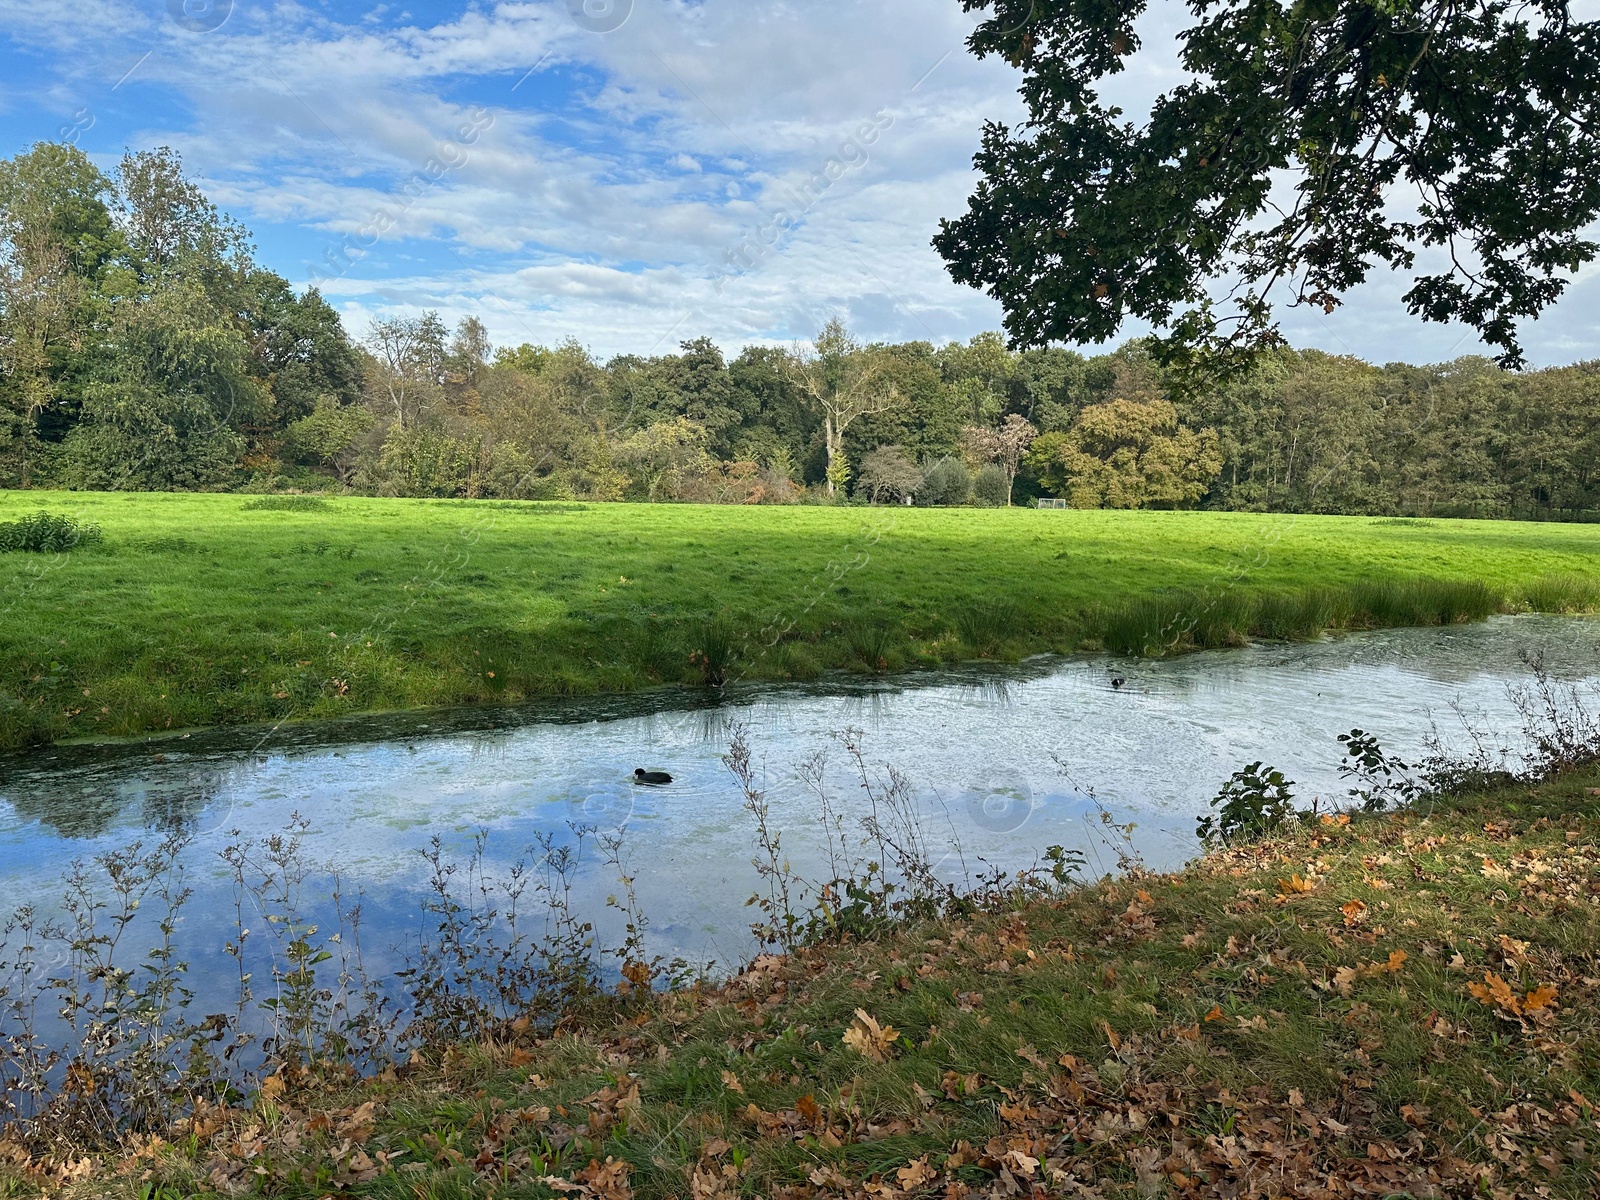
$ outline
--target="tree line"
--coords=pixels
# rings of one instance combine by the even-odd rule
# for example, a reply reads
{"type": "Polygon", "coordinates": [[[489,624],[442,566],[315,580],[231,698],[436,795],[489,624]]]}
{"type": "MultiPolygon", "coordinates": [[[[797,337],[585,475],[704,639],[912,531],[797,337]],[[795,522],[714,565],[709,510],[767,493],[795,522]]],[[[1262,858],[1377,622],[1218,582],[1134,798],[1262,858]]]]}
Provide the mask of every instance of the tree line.
{"type": "Polygon", "coordinates": [[[1314,350],[1270,349],[1246,372],[1207,388],[1167,374],[1143,340],[1095,356],[1056,346],[1012,351],[998,332],[955,343],[863,344],[835,319],[803,347],[749,346],[730,360],[708,337],[684,341],[673,354],[597,359],[578,342],[495,347],[475,317],[450,328],[435,314],[375,321],[354,339],[315,288],[301,292],[256,261],[248,232],[209,202],[170,149],[128,154],[109,176],[75,148],[45,143],[0,164],[0,486],[141,490],[340,490],[403,496],[793,503],[1007,504],[1058,496],[1078,507],[1175,507],[1416,515],[1576,517],[1600,508],[1600,363],[1514,374],[1475,356],[1436,366],[1380,365],[1314,350]]]}

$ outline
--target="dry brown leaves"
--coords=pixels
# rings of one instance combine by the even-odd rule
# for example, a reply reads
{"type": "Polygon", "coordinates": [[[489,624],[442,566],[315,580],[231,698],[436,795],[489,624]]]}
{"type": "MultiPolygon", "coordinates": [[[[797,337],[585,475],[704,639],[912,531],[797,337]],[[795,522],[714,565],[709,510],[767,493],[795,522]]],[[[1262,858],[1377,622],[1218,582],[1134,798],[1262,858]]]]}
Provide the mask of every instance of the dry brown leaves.
{"type": "Polygon", "coordinates": [[[1541,1023],[1551,1021],[1558,997],[1558,990],[1554,985],[1542,984],[1521,995],[1513,989],[1508,981],[1496,973],[1485,971],[1483,983],[1467,983],[1468,992],[1481,1003],[1503,1016],[1518,1020],[1525,1018],[1541,1023]]]}
{"type": "Polygon", "coordinates": [[[844,1033],[841,1040],[845,1046],[873,1062],[882,1063],[889,1061],[901,1034],[891,1026],[882,1025],[864,1009],[858,1008],[851,1024],[844,1033]]]}

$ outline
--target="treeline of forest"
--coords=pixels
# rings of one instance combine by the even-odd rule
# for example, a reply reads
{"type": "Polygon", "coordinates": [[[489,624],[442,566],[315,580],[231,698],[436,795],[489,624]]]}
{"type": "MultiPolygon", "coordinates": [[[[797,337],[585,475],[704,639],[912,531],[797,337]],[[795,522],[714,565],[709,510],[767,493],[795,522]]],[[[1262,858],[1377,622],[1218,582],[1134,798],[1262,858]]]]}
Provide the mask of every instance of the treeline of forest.
{"type": "Polygon", "coordinates": [[[1248,377],[1198,393],[1175,393],[1138,341],[1094,357],[1058,347],[1011,352],[997,333],[962,344],[860,344],[835,320],[806,347],[749,347],[730,361],[707,337],[684,342],[671,354],[598,361],[580,345],[494,347],[475,318],[449,329],[435,314],[376,322],[352,340],[327,301],[255,263],[248,231],[212,206],[168,149],[128,155],[109,177],[74,147],[45,143],[0,164],[0,486],[144,490],[348,490],[387,495],[774,502],[1001,503],[1057,495],[1080,507],[1184,507],[1384,514],[1579,517],[1600,510],[1600,363],[1512,374],[1476,357],[1424,368],[1288,348],[1266,356],[1248,377]]]}

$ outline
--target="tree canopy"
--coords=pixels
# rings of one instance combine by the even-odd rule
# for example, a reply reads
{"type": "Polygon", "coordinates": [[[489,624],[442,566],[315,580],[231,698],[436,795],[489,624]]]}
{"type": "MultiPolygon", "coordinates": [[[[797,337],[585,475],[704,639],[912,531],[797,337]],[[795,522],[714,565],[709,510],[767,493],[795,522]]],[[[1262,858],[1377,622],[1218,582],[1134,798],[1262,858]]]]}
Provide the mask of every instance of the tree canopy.
{"type": "Polygon", "coordinates": [[[1126,70],[1141,46],[1135,28],[1148,0],[963,0],[967,9],[989,12],[970,40],[976,54],[1002,56],[1020,69],[1028,118],[1019,128],[989,123],[975,162],[981,177],[964,216],[944,222],[934,242],[956,280],[987,289],[1004,307],[1007,333],[1019,345],[1104,342],[1132,317],[1166,330],[1155,349],[1167,364],[1244,360],[1280,340],[1272,300],[1331,310],[1376,267],[1412,274],[1404,305],[1426,321],[1462,321],[1498,350],[1501,366],[1522,365],[1516,325],[1552,304],[1598,248],[1590,235],[1600,205],[1600,22],[1576,21],[1558,0],[1189,0],[1192,22],[1181,36],[1181,63],[1190,78],[1157,98],[1146,120],[1134,122],[1100,95],[1106,79],[1126,70]]]}
{"type": "Polygon", "coordinates": [[[597,359],[579,340],[497,347],[476,315],[386,314],[350,338],[331,305],[255,262],[248,232],[214,208],[168,151],[133,154],[107,175],[74,148],[44,144],[0,164],[0,487],[360,491],[373,494],[516,499],[997,504],[1058,495],[1079,504],[1422,515],[1575,516],[1600,512],[1600,363],[1512,374],[1479,357],[1432,366],[1372,365],[1353,358],[1275,346],[1237,375],[1189,388],[1146,339],[1092,357],[1057,345],[1013,351],[997,332],[958,342],[865,343],[837,320],[825,323],[808,346],[747,346],[732,357],[703,335],[662,353],[597,359]]]}

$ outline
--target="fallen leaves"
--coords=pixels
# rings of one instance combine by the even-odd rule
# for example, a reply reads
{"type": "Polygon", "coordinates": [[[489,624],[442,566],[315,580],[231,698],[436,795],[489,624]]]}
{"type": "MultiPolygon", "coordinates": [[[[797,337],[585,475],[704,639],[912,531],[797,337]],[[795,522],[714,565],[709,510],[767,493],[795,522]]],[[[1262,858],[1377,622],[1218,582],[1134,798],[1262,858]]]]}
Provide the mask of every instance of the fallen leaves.
{"type": "Polygon", "coordinates": [[[1395,974],[1401,971],[1410,956],[1404,950],[1395,950],[1390,952],[1386,960],[1373,962],[1361,965],[1336,968],[1331,985],[1342,997],[1350,997],[1355,984],[1363,980],[1395,974]]]}
{"type": "Polygon", "coordinates": [[[1519,1019],[1525,1017],[1541,1020],[1547,1019],[1556,1004],[1559,993],[1556,987],[1546,984],[1537,986],[1520,996],[1508,981],[1494,972],[1485,971],[1483,983],[1469,982],[1467,986],[1469,993],[1482,1004],[1506,1016],[1519,1019]]]}
{"type": "Polygon", "coordinates": [[[881,1063],[889,1061],[893,1056],[892,1052],[901,1035],[892,1026],[882,1025],[863,1009],[857,1008],[852,1022],[841,1038],[844,1045],[872,1062],[881,1063]]]}

